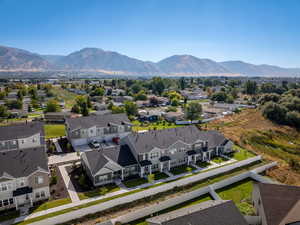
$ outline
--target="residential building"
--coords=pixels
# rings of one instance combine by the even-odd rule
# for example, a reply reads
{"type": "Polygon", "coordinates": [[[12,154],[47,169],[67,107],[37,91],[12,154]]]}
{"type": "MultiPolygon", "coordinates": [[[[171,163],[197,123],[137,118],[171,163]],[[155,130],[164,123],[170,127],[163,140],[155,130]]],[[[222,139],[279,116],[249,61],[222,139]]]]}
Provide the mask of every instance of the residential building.
{"type": "Polygon", "coordinates": [[[232,142],[224,137],[222,134],[216,131],[200,131],[196,126],[192,125],[193,126],[188,126],[168,129],[151,131],[142,133],[132,133],[121,140],[121,144],[125,144],[128,145],[139,164],[140,168],[140,175],[141,177],[154,171],[172,170],[170,168],[185,164],[189,165],[198,161],[207,161],[216,156],[232,151],[232,142]]]}
{"type": "Polygon", "coordinates": [[[122,138],[129,134],[132,126],[126,114],[109,114],[105,115],[93,115],[85,117],[73,118],[66,118],[66,130],[68,139],[72,145],[75,150],[77,146],[89,144],[92,141],[96,141],[100,142],[105,141],[111,141],[115,138],[122,138]]]}
{"type": "Polygon", "coordinates": [[[0,137],[0,210],[11,208],[17,208],[22,205],[27,204],[33,205],[34,202],[49,198],[50,194],[49,189],[49,181],[48,160],[45,147],[43,124],[35,122],[37,123],[30,123],[7,126],[0,127],[1,136],[0,137]]]}
{"type": "Polygon", "coordinates": [[[22,149],[33,148],[45,145],[43,123],[37,122],[33,122],[35,123],[25,123],[8,126],[0,126],[0,152],[3,151],[7,151],[11,150],[22,149]]]}
{"type": "Polygon", "coordinates": [[[224,200],[209,200],[209,201],[183,208],[150,218],[146,220],[149,225],[248,225],[245,219],[238,209],[232,201],[224,200]]]}
{"type": "Polygon", "coordinates": [[[103,185],[109,183],[111,183],[118,179],[123,180],[127,177],[132,176],[138,174],[138,165],[136,160],[132,153],[127,145],[117,145],[113,146],[101,149],[102,150],[87,151],[81,154],[81,160],[83,167],[87,173],[88,176],[95,186],[103,185]]]}
{"type": "Polygon", "coordinates": [[[201,131],[195,126],[187,126],[172,129],[158,130],[141,133],[131,133],[120,140],[120,145],[110,146],[101,145],[98,150],[86,151],[81,154],[81,160],[87,173],[95,185],[99,185],[116,182],[116,180],[123,180],[132,175],[138,175],[142,177],[157,171],[169,171],[174,167],[182,165],[190,165],[200,161],[208,161],[213,157],[231,151],[232,146],[232,142],[227,139],[220,133],[216,131],[201,131]]]}
{"type": "Polygon", "coordinates": [[[300,225],[300,187],[277,184],[255,183],[253,189],[252,198],[253,204],[256,210],[257,215],[260,216],[261,225],[300,225]]]}

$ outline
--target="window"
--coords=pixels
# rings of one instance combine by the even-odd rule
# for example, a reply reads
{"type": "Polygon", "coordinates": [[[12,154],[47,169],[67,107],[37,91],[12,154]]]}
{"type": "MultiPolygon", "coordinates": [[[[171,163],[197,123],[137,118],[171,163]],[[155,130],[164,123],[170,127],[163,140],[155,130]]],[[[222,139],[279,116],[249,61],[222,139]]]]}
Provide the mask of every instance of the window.
{"type": "Polygon", "coordinates": [[[9,205],[9,203],[8,199],[4,199],[6,200],[3,200],[3,205],[5,206],[9,205]]]}
{"type": "Polygon", "coordinates": [[[12,140],[12,144],[15,145],[18,143],[14,140],[13,142],[12,140]]]}
{"type": "Polygon", "coordinates": [[[25,179],[21,179],[20,181],[19,179],[19,186],[21,187],[25,186],[25,179]]]}
{"type": "Polygon", "coordinates": [[[45,192],[43,191],[41,191],[41,197],[45,197],[45,192]]]}
{"type": "Polygon", "coordinates": [[[25,142],[25,140],[22,139],[21,142],[23,145],[25,142]]]}
{"type": "Polygon", "coordinates": [[[159,153],[157,152],[152,153],[150,155],[150,159],[153,159],[159,157],[159,153]]]}
{"type": "Polygon", "coordinates": [[[14,202],[13,198],[10,198],[9,200],[9,204],[13,204],[14,202]]]}
{"type": "Polygon", "coordinates": [[[37,178],[36,176],[36,184],[41,184],[45,181],[44,180],[42,176],[38,176],[37,178]]]}
{"type": "Polygon", "coordinates": [[[169,151],[170,154],[175,154],[176,153],[176,149],[172,149],[170,150],[169,151]]]}
{"type": "Polygon", "coordinates": [[[93,130],[90,130],[91,135],[93,132],[93,130]]]}
{"type": "Polygon", "coordinates": [[[40,198],[40,193],[38,192],[36,192],[35,196],[36,198],[40,198]]]}
{"type": "Polygon", "coordinates": [[[2,207],[3,206],[2,201],[1,199],[0,201],[0,207],[2,207]]]}
{"type": "Polygon", "coordinates": [[[7,191],[8,189],[7,184],[2,184],[1,187],[1,191],[7,191]]]}
{"type": "Polygon", "coordinates": [[[34,139],[33,137],[32,142],[35,143],[36,141],[35,137],[34,139]]]}

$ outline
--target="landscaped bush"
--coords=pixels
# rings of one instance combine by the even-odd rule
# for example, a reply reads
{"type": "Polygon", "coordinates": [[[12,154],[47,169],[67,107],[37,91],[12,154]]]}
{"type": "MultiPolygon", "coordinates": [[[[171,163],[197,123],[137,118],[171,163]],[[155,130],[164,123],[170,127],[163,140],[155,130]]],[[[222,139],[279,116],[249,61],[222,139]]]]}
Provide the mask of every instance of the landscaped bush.
{"type": "Polygon", "coordinates": [[[57,184],[57,176],[52,176],[50,180],[50,185],[53,185],[57,184]]]}

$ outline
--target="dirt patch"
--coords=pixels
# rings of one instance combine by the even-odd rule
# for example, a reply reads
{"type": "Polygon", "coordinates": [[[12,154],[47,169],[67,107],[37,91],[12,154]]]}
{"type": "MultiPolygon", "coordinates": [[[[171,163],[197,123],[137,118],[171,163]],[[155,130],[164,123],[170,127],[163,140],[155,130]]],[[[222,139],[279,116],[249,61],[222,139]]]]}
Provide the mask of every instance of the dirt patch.
{"type": "Polygon", "coordinates": [[[60,171],[57,166],[53,166],[51,167],[50,168],[51,173],[50,182],[50,193],[51,195],[50,200],[54,200],[58,199],[69,198],[69,195],[60,171]],[[56,182],[53,181],[56,180],[56,182]],[[55,177],[57,178],[52,178],[55,177]]]}
{"type": "Polygon", "coordinates": [[[82,166],[75,165],[73,166],[74,165],[66,167],[66,169],[68,173],[76,191],[77,192],[85,192],[94,190],[95,188],[82,167],[82,166]],[[84,182],[82,182],[86,185],[81,185],[79,181],[80,179],[84,179],[84,182]]]}

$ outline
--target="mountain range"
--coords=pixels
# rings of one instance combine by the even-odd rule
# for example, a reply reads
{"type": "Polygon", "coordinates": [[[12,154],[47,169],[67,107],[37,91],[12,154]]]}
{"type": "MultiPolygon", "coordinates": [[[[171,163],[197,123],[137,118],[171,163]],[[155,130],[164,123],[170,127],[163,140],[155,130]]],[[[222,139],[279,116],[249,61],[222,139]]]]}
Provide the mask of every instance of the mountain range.
{"type": "Polygon", "coordinates": [[[219,62],[209,59],[202,59],[189,55],[174,55],[157,62],[144,61],[129,57],[113,51],[107,51],[97,48],[85,48],[65,56],[61,55],[41,55],[20,49],[3,46],[0,46],[0,71],[52,71],[56,70],[65,71],[86,71],[101,72],[106,74],[127,75],[155,75],[186,76],[190,75],[194,76],[215,75],[231,76],[233,75],[256,76],[300,76],[300,68],[284,68],[265,64],[261,65],[256,65],[240,61],[231,61],[219,62]]]}

